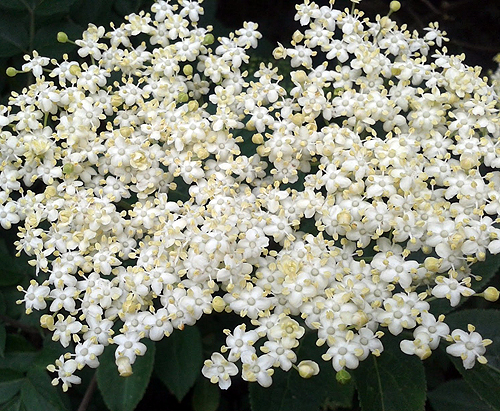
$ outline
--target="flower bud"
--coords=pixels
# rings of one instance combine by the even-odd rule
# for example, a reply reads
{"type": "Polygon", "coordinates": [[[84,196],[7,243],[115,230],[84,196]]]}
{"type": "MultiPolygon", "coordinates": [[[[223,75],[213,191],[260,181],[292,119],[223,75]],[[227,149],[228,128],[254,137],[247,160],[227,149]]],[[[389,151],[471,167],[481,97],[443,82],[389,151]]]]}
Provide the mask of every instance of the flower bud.
{"type": "Polygon", "coordinates": [[[199,103],[195,100],[190,100],[188,104],[188,110],[190,111],[194,111],[198,109],[199,107],[199,103]]]}
{"type": "Polygon", "coordinates": [[[213,299],[212,304],[213,308],[216,312],[220,313],[220,312],[224,311],[226,304],[224,300],[219,296],[217,296],[213,299]]]}
{"type": "Polygon", "coordinates": [[[74,165],[71,163],[66,163],[65,165],[64,163],[62,170],[64,174],[69,174],[73,173],[74,169],[74,165]]]}
{"type": "Polygon", "coordinates": [[[252,137],[252,142],[255,144],[263,144],[264,142],[264,138],[263,138],[262,134],[258,133],[254,133],[252,137]]]}
{"type": "Polygon", "coordinates": [[[65,43],[68,42],[68,37],[66,33],[64,32],[58,32],[57,35],[57,41],[61,43],[65,43]]]}
{"type": "Polygon", "coordinates": [[[12,77],[16,76],[18,72],[18,70],[16,70],[16,69],[12,67],[8,67],[6,70],[6,72],[7,76],[12,77]]]}
{"type": "Polygon", "coordinates": [[[390,10],[391,12],[395,12],[399,11],[401,7],[401,3],[398,1],[391,1],[390,6],[390,10]]]}
{"type": "Polygon", "coordinates": [[[438,259],[434,257],[427,257],[424,262],[424,266],[428,271],[433,272],[437,272],[439,269],[441,265],[442,259],[438,259]]]}
{"type": "Polygon", "coordinates": [[[121,377],[127,377],[133,374],[133,373],[129,358],[125,356],[121,356],[116,359],[116,364],[118,368],[118,371],[121,377]]]}
{"type": "Polygon", "coordinates": [[[44,315],[42,315],[40,319],[40,324],[42,328],[46,328],[50,330],[53,330],[54,328],[54,320],[53,316],[46,314],[44,315]]]}
{"type": "Polygon", "coordinates": [[[180,103],[186,103],[189,99],[189,97],[187,93],[182,93],[184,92],[178,94],[177,101],[180,103]]]}
{"type": "Polygon", "coordinates": [[[192,65],[188,64],[183,67],[183,73],[187,76],[189,76],[193,74],[193,69],[192,65]]]}
{"type": "Polygon", "coordinates": [[[206,35],[205,36],[202,43],[204,45],[210,45],[214,43],[215,39],[213,35],[213,34],[210,33],[206,35]]]}
{"type": "Polygon", "coordinates": [[[302,378],[307,379],[318,374],[320,370],[318,364],[315,362],[311,360],[304,360],[299,363],[297,367],[298,369],[299,374],[302,378]]]}
{"type": "Polygon", "coordinates": [[[485,300],[492,302],[496,302],[499,298],[500,294],[499,290],[492,286],[488,287],[488,289],[487,287],[483,293],[485,300]]]}
{"type": "Polygon", "coordinates": [[[79,76],[81,73],[81,69],[79,65],[73,64],[72,64],[69,69],[70,74],[72,74],[74,76],[79,76]]]}

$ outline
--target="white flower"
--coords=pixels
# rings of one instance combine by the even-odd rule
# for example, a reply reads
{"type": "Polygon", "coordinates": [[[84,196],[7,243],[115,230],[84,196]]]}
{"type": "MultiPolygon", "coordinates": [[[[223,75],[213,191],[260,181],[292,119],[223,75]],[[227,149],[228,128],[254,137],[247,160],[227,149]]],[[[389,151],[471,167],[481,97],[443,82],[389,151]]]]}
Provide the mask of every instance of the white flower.
{"type": "Polygon", "coordinates": [[[258,382],[261,386],[265,387],[269,387],[272,383],[272,376],[275,371],[271,368],[275,361],[274,357],[268,354],[263,355],[259,357],[255,354],[250,354],[252,355],[247,355],[242,358],[243,365],[242,370],[242,377],[245,381],[254,382],[258,382]]]}
{"type": "Polygon", "coordinates": [[[432,290],[432,295],[438,298],[446,298],[450,301],[450,305],[453,307],[458,305],[460,301],[460,297],[465,296],[467,297],[472,295],[476,292],[469,287],[468,287],[464,281],[460,282],[455,278],[451,277],[447,278],[445,277],[439,276],[436,280],[437,285],[434,286],[432,290]]]}
{"type": "Polygon", "coordinates": [[[202,373],[205,377],[210,379],[211,382],[215,384],[218,383],[220,388],[225,390],[229,388],[231,384],[231,380],[230,377],[238,374],[238,368],[234,363],[230,362],[224,358],[221,354],[217,353],[213,353],[210,360],[205,360],[204,365],[202,369],[202,373]]]}
{"type": "Polygon", "coordinates": [[[469,325],[468,329],[469,333],[459,329],[454,330],[451,335],[450,342],[454,343],[446,348],[446,352],[449,354],[462,359],[464,368],[469,369],[474,366],[476,358],[481,363],[486,363],[487,361],[484,355],[487,345],[491,344],[491,340],[483,339],[479,333],[475,332],[473,326],[469,325]]]}

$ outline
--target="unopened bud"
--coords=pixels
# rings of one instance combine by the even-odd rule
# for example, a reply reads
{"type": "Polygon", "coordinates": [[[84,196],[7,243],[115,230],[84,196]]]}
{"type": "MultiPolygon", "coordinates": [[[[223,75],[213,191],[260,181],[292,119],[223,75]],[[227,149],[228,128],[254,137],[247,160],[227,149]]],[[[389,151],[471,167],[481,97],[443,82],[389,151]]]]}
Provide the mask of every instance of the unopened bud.
{"type": "Polygon", "coordinates": [[[81,70],[80,66],[76,64],[72,64],[69,69],[70,74],[72,74],[74,76],[79,76],[81,74],[81,70]]]}
{"type": "Polygon", "coordinates": [[[68,37],[66,33],[64,32],[58,32],[57,37],[57,41],[61,43],[66,43],[68,41],[68,37]]]}
{"type": "Polygon", "coordinates": [[[391,1],[390,6],[390,10],[391,12],[395,12],[399,11],[401,7],[401,3],[398,1],[391,1]]]}
{"type": "Polygon", "coordinates": [[[40,319],[40,324],[42,328],[46,328],[50,330],[53,330],[54,328],[54,320],[53,316],[46,314],[44,315],[42,315],[40,319]]]}
{"type": "Polygon", "coordinates": [[[428,271],[433,272],[437,272],[439,269],[441,265],[441,259],[438,259],[434,257],[427,257],[424,262],[424,266],[428,271]]]}
{"type": "Polygon", "coordinates": [[[186,103],[189,99],[189,97],[187,93],[182,93],[184,92],[178,94],[177,101],[180,103],[186,103]]]}
{"type": "Polygon", "coordinates": [[[183,73],[187,76],[189,76],[193,74],[193,67],[189,64],[188,64],[183,67],[183,73]]]}
{"type": "Polygon", "coordinates": [[[65,165],[64,163],[62,170],[64,174],[69,174],[73,173],[74,169],[74,165],[71,163],[66,163],[65,165]]]}
{"type": "Polygon", "coordinates": [[[125,356],[120,356],[115,360],[118,369],[119,375],[122,377],[127,377],[133,374],[133,373],[129,358],[125,356]]]}
{"type": "Polygon", "coordinates": [[[219,296],[215,296],[212,302],[213,309],[215,310],[215,311],[220,313],[220,312],[224,311],[226,304],[224,300],[219,296]]]}
{"type": "Polygon", "coordinates": [[[320,370],[318,365],[316,362],[309,360],[304,360],[299,363],[297,367],[298,369],[299,375],[303,378],[308,379],[318,374],[320,370]]]}
{"type": "Polygon", "coordinates": [[[199,103],[195,100],[190,100],[188,104],[188,110],[191,111],[196,111],[199,107],[199,103]]]}
{"type": "Polygon", "coordinates": [[[16,70],[16,69],[12,67],[8,67],[6,70],[6,72],[7,76],[12,77],[16,76],[18,74],[18,70],[16,70]]]}
{"type": "Polygon", "coordinates": [[[304,35],[298,30],[297,30],[293,33],[292,38],[295,43],[299,43],[300,42],[304,39],[304,35]]]}
{"type": "Polygon", "coordinates": [[[483,293],[485,300],[492,302],[496,302],[499,298],[500,297],[500,293],[499,290],[492,286],[488,287],[488,289],[487,287],[483,293]]]}
{"type": "Polygon", "coordinates": [[[202,43],[204,45],[210,45],[214,43],[215,39],[213,35],[213,34],[210,33],[206,35],[205,36],[202,43]]]}
{"type": "Polygon", "coordinates": [[[252,142],[255,144],[263,144],[264,142],[264,138],[263,138],[262,134],[258,133],[254,133],[252,137],[252,142]]]}

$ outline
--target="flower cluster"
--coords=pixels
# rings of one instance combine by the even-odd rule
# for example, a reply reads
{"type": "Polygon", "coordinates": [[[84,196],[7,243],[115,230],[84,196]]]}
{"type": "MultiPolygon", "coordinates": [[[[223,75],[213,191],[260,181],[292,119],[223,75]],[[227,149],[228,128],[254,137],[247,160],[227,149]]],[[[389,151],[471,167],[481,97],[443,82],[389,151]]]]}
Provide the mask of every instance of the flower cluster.
{"type": "Polygon", "coordinates": [[[302,377],[318,374],[318,364],[306,360],[297,365],[296,349],[305,333],[315,333],[324,358],[337,371],[356,368],[360,361],[383,352],[383,331],[396,335],[411,329],[415,339],[401,341],[402,352],[427,358],[443,339],[450,341],[449,354],[461,356],[466,367],[485,361],[484,348],[489,342],[474,331],[451,330],[442,316],[431,314],[429,299],[448,299],[452,307],[473,294],[471,264],[499,252],[500,172],[498,96],[478,69],[465,65],[461,56],[449,55],[442,43],[447,39],[436,23],[428,26],[423,37],[398,26],[388,15],[369,22],[359,10],[339,10],[305,0],[296,10],[303,30],[295,32],[290,45],[279,45],[272,55],[289,63],[290,70],[280,73],[277,65],[262,63],[253,71],[249,53],[261,36],[253,22],[214,43],[211,27],[200,27],[201,1],[178,0],[178,4],[157,0],[150,13],[130,14],[125,23],[109,31],[91,24],[76,43],[83,61],[52,61],[33,52],[21,69],[32,73],[36,81],[0,108],[0,222],[3,228],[19,227],[18,251],[30,255],[38,277],[29,284],[21,301],[28,311],[49,309],[40,321],[69,352],[48,368],[65,389],[80,381],[75,372],[85,366],[97,367],[104,347],[113,343],[120,375],[131,375],[133,362],[147,350],[141,339],[159,340],[196,323],[206,313],[233,312],[242,317],[242,324],[226,332],[226,344],[206,361],[202,373],[225,390],[240,371],[243,379],[270,386],[274,368],[297,369],[302,377]]]}

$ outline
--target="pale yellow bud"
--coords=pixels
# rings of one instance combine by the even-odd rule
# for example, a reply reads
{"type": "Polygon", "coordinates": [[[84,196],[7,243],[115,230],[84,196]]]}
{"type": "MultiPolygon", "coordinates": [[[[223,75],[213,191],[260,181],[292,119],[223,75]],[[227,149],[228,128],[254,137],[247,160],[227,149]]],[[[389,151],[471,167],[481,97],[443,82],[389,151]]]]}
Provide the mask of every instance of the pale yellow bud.
{"type": "Polygon", "coordinates": [[[297,367],[298,369],[299,375],[303,378],[307,379],[318,374],[320,370],[318,364],[315,362],[311,360],[304,360],[299,363],[297,367]]]}
{"type": "Polygon", "coordinates": [[[292,36],[292,40],[296,43],[297,43],[301,42],[304,38],[304,36],[300,31],[296,30],[293,34],[292,36]]]}
{"type": "Polygon", "coordinates": [[[44,315],[42,315],[40,319],[40,324],[42,328],[46,328],[50,330],[53,330],[54,328],[54,320],[53,316],[46,314],[44,315]]]}
{"type": "Polygon", "coordinates": [[[492,286],[491,286],[486,289],[485,290],[483,293],[485,300],[492,302],[496,302],[499,298],[500,294],[499,290],[492,286]]]}
{"type": "Polygon", "coordinates": [[[390,10],[391,12],[395,12],[399,11],[401,7],[401,3],[398,1],[391,1],[390,6],[390,10]]]}
{"type": "Polygon", "coordinates": [[[70,66],[69,71],[73,76],[79,76],[81,73],[81,69],[79,65],[74,65],[74,64],[70,66]]]}
{"type": "Polygon", "coordinates": [[[252,135],[252,142],[255,144],[262,144],[264,143],[264,139],[262,135],[263,134],[257,133],[252,135]]]}
{"type": "Polygon", "coordinates": [[[193,74],[193,67],[189,64],[188,64],[183,67],[183,73],[187,76],[189,76],[193,74]]]}
{"type": "Polygon", "coordinates": [[[121,356],[116,359],[116,363],[120,377],[127,377],[133,374],[133,373],[129,358],[125,356],[121,356]]]}
{"type": "Polygon", "coordinates": [[[194,111],[198,109],[199,107],[199,103],[195,100],[190,100],[188,104],[188,110],[190,111],[194,111]]]}
{"type": "Polygon", "coordinates": [[[117,107],[121,105],[123,102],[123,98],[116,94],[111,97],[111,104],[113,107],[117,107]]]}
{"type": "Polygon", "coordinates": [[[439,259],[432,257],[427,257],[424,262],[424,266],[428,271],[433,272],[437,272],[439,269],[441,265],[441,259],[439,259]]]}
{"type": "Polygon", "coordinates": [[[215,311],[219,313],[223,311],[224,311],[226,304],[224,300],[219,296],[214,297],[214,298],[212,302],[212,306],[215,311]]]}

